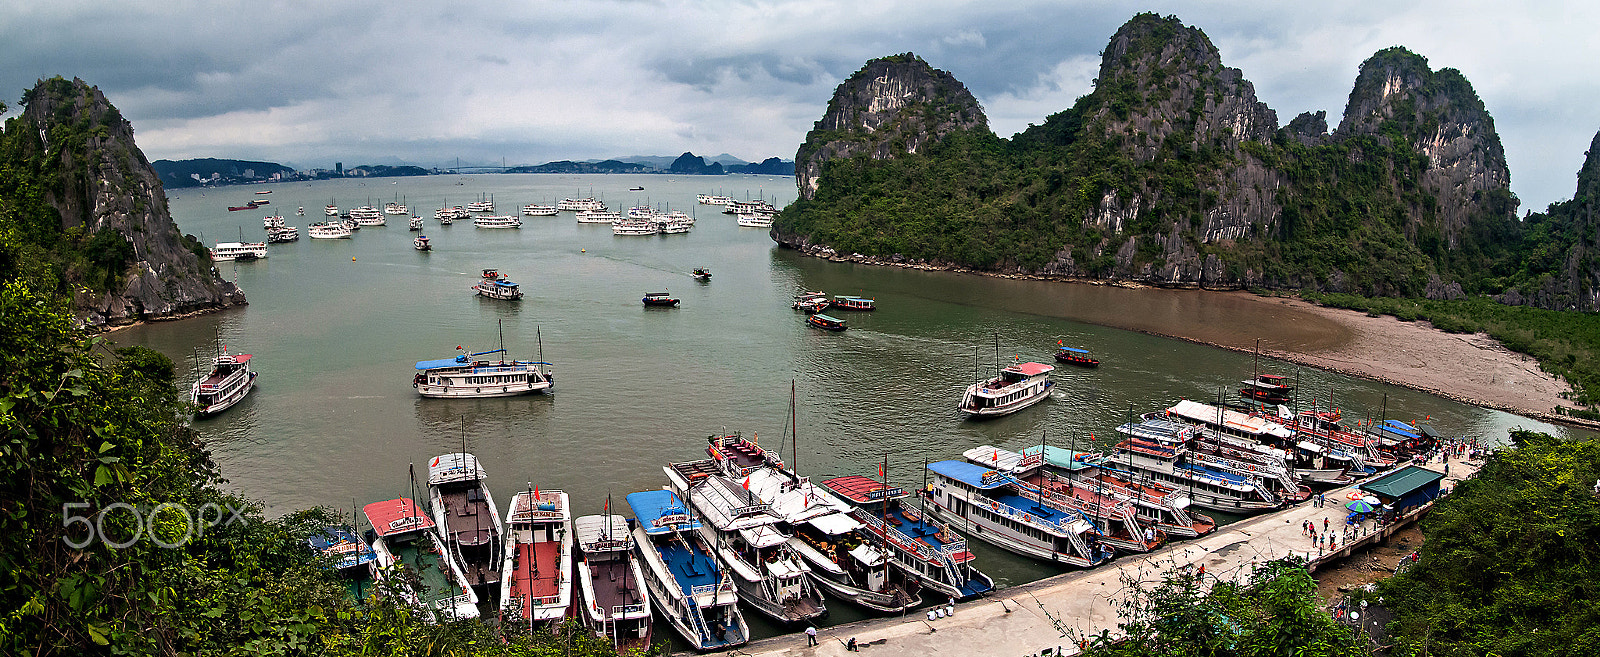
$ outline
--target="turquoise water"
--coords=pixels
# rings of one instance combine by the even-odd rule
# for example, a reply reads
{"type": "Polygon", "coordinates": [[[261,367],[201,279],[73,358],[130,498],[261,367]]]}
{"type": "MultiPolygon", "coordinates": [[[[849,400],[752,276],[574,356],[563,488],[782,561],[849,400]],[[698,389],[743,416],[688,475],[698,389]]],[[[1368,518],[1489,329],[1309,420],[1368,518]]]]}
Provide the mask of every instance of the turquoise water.
{"type": "MultiPolygon", "coordinates": [[[[271,246],[269,259],[221,268],[245,290],[250,306],[191,319],[129,328],[111,334],[118,344],[144,344],[174,357],[186,387],[219,340],[232,351],[254,354],[259,388],[237,407],[195,426],[206,436],[230,486],[278,513],[320,504],[342,509],[411,493],[408,468],[463,445],[482,459],[497,500],[530,486],[571,492],[576,515],[599,512],[606,497],[663,486],[665,462],[703,458],[706,435],[738,430],[772,447],[789,435],[790,385],[796,386],[799,455],[785,445],[783,456],[815,479],[873,473],[885,457],[896,484],[919,485],[923,461],[956,458],[967,448],[989,443],[1014,450],[1037,443],[1103,445],[1128,414],[1156,410],[1184,398],[1210,401],[1252,375],[1252,356],[1088,323],[1127,314],[1149,328],[1197,324],[1235,337],[1257,335],[1290,346],[1327,339],[1317,328],[1237,310],[1210,294],[1071,285],[827,262],[776,248],[764,229],[737,228],[733,217],[694,203],[696,192],[793,200],[793,181],[784,177],[474,175],[339,181],[175,191],[169,206],[181,230],[214,242],[264,238],[260,220],[270,209],[302,229],[300,242],[271,246]],[[556,365],[554,394],[483,400],[423,400],[409,387],[415,361],[452,356],[458,344],[477,351],[498,347],[502,331],[505,347],[517,358],[543,357],[556,365]],[[493,193],[499,214],[515,214],[520,205],[591,193],[618,211],[642,202],[694,212],[699,222],[688,235],[616,237],[606,225],[577,224],[569,211],[554,217],[524,217],[521,230],[474,229],[468,221],[441,228],[432,211],[493,193]],[[998,337],[1000,361],[1050,359],[1057,342],[1091,349],[1104,363],[1097,369],[1058,368],[1053,399],[1014,415],[987,422],[966,421],[954,410],[964,387],[993,368],[998,337]],[[361,230],[350,240],[310,240],[303,235],[332,197],[342,209],[401,196],[424,221],[435,250],[415,252],[404,216],[361,230]],[[798,291],[875,296],[876,313],[838,313],[851,328],[839,334],[808,328],[789,302],[798,291]],[[482,268],[496,268],[522,285],[527,297],[517,303],[481,299],[469,291],[482,268]],[[640,297],[663,290],[683,299],[679,308],[644,308],[640,297]],[[267,188],[273,204],[255,212],[227,212],[267,188]],[[688,275],[699,265],[712,268],[713,280],[701,284],[688,275]]],[[[1517,425],[1562,434],[1559,427],[1390,386],[1264,360],[1261,369],[1299,377],[1305,395],[1344,409],[1348,417],[1387,417],[1431,420],[1443,433],[1498,438],[1517,425]]],[[[1061,572],[974,542],[980,567],[1004,587],[1061,572]]],[[[832,622],[859,617],[842,603],[831,602],[832,622]]]]}

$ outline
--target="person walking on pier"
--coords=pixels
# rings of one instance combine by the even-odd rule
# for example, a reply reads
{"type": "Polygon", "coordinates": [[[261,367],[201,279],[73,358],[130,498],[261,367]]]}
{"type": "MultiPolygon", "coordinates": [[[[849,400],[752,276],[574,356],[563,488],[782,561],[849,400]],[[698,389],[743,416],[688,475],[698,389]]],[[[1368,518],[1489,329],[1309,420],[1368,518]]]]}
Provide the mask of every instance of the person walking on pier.
{"type": "Polygon", "coordinates": [[[816,646],[818,645],[817,634],[817,630],[815,626],[808,626],[805,631],[808,643],[808,647],[816,646]]]}

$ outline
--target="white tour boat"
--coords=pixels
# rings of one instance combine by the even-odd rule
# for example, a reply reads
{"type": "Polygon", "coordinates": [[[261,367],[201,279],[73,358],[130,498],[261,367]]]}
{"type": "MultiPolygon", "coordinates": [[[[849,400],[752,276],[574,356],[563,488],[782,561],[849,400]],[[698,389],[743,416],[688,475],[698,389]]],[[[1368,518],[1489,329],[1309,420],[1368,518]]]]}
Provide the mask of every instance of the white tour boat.
{"type": "Polygon", "coordinates": [[[252,390],[257,374],[250,369],[249,362],[252,356],[248,354],[229,354],[224,344],[221,352],[213,360],[212,369],[206,377],[195,382],[191,390],[191,401],[196,407],[196,414],[202,417],[217,414],[240,401],[252,390]]]}
{"type": "Polygon", "coordinates": [[[1092,567],[1110,559],[1115,550],[1092,542],[1096,533],[1095,525],[1081,513],[1065,511],[1040,501],[1035,488],[1009,475],[964,461],[947,460],[930,464],[926,467],[933,477],[929,487],[919,492],[925,511],[943,521],[970,529],[970,535],[1012,552],[1047,561],[1066,563],[1078,567],[1092,567]]]}
{"type": "Polygon", "coordinates": [[[557,204],[558,210],[571,211],[581,211],[585,210],[598,211],[602,211],[606,210],[606,206],[603,201],[599,201],[592,197],[581,199],[574,199],[570,198],[564,199],[557,204]]]}
{"type": "Polygon", "coordinates": [[[739,214],[737,218],[737,225],[743,227],[751,227],[764,228],[771,227],[773,220],[770,215],[758,214],[739,214]]]}
{"type": "Polygon", "coordinates": [[[209,251],[214,261],[247,261],[267,257],[267,248],[266,243],[221,242],[209,251]]]}
{"type": "Polygon", "coordinates": [[[980,418],[1001,416],[1021,410],[1047,398],[1053,386],[1048,374],[1055,369],[1050,365],[1034,362],[1014,364],[1002,369],[999,376],[971,385],[966,389],[958,410],[969,417],[980,418]]]}
{"type": "Polygon", "coordinates": [[[619,220],[612,224],[614,235],[625,236],[645,236],[658,234],[660,230],[658,225],[651,221],[625,220],[619,220]]]}
{"type": "Polygon", "coordinates": [[[347,239],[351,237],[352,233],[351,229],[338,222],[312,223],[308,228],[308,236],[314,239],[347,239]]]}
{"type": "Polygon", "coordinates": [[[514,396],[547,390],[553,386],[552,365],[546,361],[504,360],[505,349],[458,355],[452,358],[416,362],[413,384],[421,396],[435,398],[480,398],[514,396]],[[478,360],[478,357],[501,353],[501,361],[478,360]]]}
{"type": "Polygon", "coordinates": [[[290,226],[285,226],[268,229],[268,243],[281,243],[297,241],[299,238],[298,228],[290,226]]]}
{"type": "Polygon", "coordinates": [[[480,228],[520,228],[522,224],[517,217],[509,215],[486,215],[473,217],[473,222],[474,226],[480,228]]]}
{"type": "Polygon", "coordinates": [[[530,204],[521,207],[522,215],[529,216],[553,216],[558,214],[558,209],[554,206],[534,204],[530,204]]]}
{"type": "Polygon", "coordinates": [[[612,224],[623,219],[621,213],[599,210],[583,210],[576,213],[577,223],[612,224]]]}

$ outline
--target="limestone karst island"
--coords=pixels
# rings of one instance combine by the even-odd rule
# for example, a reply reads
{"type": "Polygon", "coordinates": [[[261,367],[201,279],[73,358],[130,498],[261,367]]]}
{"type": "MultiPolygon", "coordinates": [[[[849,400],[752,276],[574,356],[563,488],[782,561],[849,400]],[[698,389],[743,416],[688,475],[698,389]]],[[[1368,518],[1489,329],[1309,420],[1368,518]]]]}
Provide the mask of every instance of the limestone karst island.
{"type": "MultiPolygon", "coordinates": [[[[436,126],[391,124],[420,154],[356,155],[202,143],[207,131],[151,111],[159,104],[103,68],[32,71],[0,134],[0,654],[13,655],[1035,655],[1531,656],[1599,654],[1600,440],[1600,141],[1544,146],[1584,156],[1571,197],[1534,209],[1519,200],[1495,118],[1457,62],[1399,44],[1373,52],[1344,78],[1311,81],[1348,101],[1283,120],[1197,23],[1145,12],[1110,34],[1085,94],[1007,137],[995,132],[984,70],[941,71],[962,37],[864,61],[796,126],[777,108],[729,102],[717,112],[753,114],[795,151],[709,155],[733,129],[704,113],[694,126],[592,110],[594,99],[546,92],[518,130],[562,132],[560,160],[420,155],[436,126]],[[653,156],[572,145],[599,121],[623,144],[670,144],[653,156]]],[[[735,54],[676,53],[654,76],[691,89],[761,78],[735,54]]],[[[441,57],[463,77],[531,64],[441,57]]],[[[791,60],[771,80],[803,88],[791,60]]]]}

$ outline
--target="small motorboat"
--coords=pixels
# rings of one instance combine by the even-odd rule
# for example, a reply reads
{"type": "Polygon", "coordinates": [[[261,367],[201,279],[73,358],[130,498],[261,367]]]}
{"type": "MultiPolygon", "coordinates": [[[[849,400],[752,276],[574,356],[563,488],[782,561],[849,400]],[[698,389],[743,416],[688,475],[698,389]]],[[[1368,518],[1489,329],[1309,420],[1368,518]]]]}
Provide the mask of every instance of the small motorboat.
{"type": "Polygon", "coordinates": [[[817,313],[807,317],[807,324],[814,327],[832,331],[843,331],[847,329],[845,320],[840,319],[817,313]]]}
{"type": "Polygon", "coordinates": [[[696,267],[691,274],[693,278],[702,281],[709,281],[712,275],[709,268],[701,267],[696,267]]]}
{"type": "Polygon", "coordinates": [[[420,234],[418,237],[414,239],[414,246],[417,251],[431,251],[431,244],[429,238],[420,234]]]}
{"type": "Polygon", "coordinates": [[[1093,368],[1099,366],[1099,361],[1089,356],[1089,352],[1082,349],[1061,346],[1055,356],[1055,359],[1059,362],[1087,368],[1093,368]]]}
{"type": "Polygon", "coordinates": [[[813,314],[821,312],[829,307],[830,303],[826,295],[821,292],[808,292],[796,296],[792,307],[797,310],[801,310],[809,314],[813,314]]]}
{"type": "Polygon", "coordinates": [[[680,300],[671,296],[669,292],[655,292],[647,293],[642,299],[643,305],[648,306],[671,307],[677,306],[680,302],[680,300]]]}

